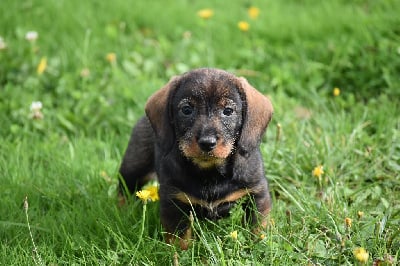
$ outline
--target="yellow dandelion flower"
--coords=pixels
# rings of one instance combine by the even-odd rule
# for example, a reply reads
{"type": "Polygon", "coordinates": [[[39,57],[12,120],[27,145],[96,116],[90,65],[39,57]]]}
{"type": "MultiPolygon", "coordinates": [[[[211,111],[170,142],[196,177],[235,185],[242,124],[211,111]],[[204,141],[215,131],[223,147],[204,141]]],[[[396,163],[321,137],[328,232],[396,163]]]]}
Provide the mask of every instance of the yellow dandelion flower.
{"type": "Polygon", "coordinates": [[[333,90],[333,94],[335,97],[339,96],[341,91],[340,90],[339,88],[335,87],[333,90]]]}
{"type": "Polygon", "coordinates": [[[345,224],[347,228],[351,228],[352,224],[352,219],[347,217],[345,219],[345,224]]]}
{"type": "Polygon", "coordinates": [[[211,9],[202,9],[198,11],[197,14],[200,18],[205,19],[205,20],[210,18],[214,15],[214,11],[211,9]]]}
{"type": "Polygon", "coordinates": [[[251,19],[256,19],[258,17],[260,12],[259,8],[253,6],[248,9],[248,14],[251,19]]]}
{"type": "Polygon", "coordinates": [[[154,201],[158,201],[159,200],[159,196],[158,192],[159,188],[157,185],[148,185],[150,186],[146,186],[145,189],[146,190],[150,192],[149,197],[150,200],[154,202],[154,201]]]}
{"type": "Polygon", "coordinates": [[[37,67],[37,74],[41,75],[42,74],[43,74],[47,67],[47,59],[46,57],[42,57],[37,67]]]}
{"type": "Polygon", "coordinates": [[[144,202],[147,202],[150,198],[151,192],[149,190],[143,189],[145,190],[141,190],[136,192],[136,196],[144,202]]]}
{"type": "Polygon", "coordinates": [[[116,54],[114,53],[108,53],[106,56],[106,60],[110,63],[115,63],[116,61],[116,54]]]}
{"type": "Polygon", "coordinates": [[[364,215],[364,212],[360,211],[359,212],[358,210],[357,215],[360,220],[364,215]]]}
{"type": "Polygon", "coordinates": [[[238,236],[238,233],[236,229],[234,232],[233,230],[230,234],[230,236],[233,240],[237,240],[238,236]]]}
{"type": "Polygon", "coordinates": [[[260,237],[261,241],[262,240],[265,238],[265,234],[261,234],[260,237]]]}
{"type": "Polygon", "coordinates": [[[366,263],[367,262],[369,257],[369,253],[363,248],[362,247],[358,247],[353,250],[353,253],[355,257],[358,261],[362,263],[366,263]]]}
{"type": "Polygon", "coordinates": [[[239,23],[238,21],[238,28],[243,32],[247,32],[249,30],[250,26],[248,22],[244,21],[240,21],[239,23]]]}
{"type": "Polygon", "coordinates": [[[318,178],[320,178],[324,172],[323,170],[323,166],[322,165],[318,165],[320,166],[315,167],[312,172],[312,175],[318,178]]]}

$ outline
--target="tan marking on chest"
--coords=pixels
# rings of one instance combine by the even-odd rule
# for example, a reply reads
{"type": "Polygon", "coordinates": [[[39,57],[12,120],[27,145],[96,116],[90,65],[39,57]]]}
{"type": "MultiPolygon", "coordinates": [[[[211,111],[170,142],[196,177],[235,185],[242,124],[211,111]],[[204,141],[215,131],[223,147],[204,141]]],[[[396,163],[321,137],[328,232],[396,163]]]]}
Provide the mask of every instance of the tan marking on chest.
{"type": "Polygon", "coordinates": [[[220,205],[224,203],[227,203],[234,202],[247,195],[252,191],[248,189],[242,189],[235,191],[220,199],[215,200],[210,202],[196,197],[191,195],[184,192],[179,192],[173,195],[174,198],[186,204],[195,205],[212,210],[216,208],[220,205]]]}

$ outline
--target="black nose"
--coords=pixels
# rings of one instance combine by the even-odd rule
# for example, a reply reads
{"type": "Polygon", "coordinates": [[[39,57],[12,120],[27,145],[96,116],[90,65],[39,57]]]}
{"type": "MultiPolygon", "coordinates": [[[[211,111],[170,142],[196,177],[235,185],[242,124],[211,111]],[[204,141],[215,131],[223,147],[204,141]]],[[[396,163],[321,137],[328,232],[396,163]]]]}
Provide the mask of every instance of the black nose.
{"type": "Polygon", "coordinates": [[[216,147],[217,141],[216,137],[212,136],[203,136],[205,137],[200,137],[198,140],[198,144],[202,151],[208,152],[212,150],[216,147]]]}

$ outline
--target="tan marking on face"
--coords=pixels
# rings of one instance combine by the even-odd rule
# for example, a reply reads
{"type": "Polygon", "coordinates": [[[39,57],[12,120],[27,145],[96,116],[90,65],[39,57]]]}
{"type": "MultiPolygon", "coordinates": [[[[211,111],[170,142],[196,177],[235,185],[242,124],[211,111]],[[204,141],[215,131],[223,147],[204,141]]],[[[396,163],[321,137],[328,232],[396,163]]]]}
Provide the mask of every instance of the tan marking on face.
{"type": "Polygon", "coordinates": [[[189,140],[191,141],[181,140],[179,143],[179,147],[185,157],[189,159],[201,168],[209,168],[217,166],[223,164],[228,156],[232,153],[234,147],[233,143],[227,142],[229,143],[224,143],[219,139],[215,148],[211,152],[206,152],[202,151],[194,137],[189,140]]]}
{"type": "Polygon", "coordinates": [[[212,153],[215,157],[220,158],[226,158],[230,155],[234,148],[233,143],[229,142],[225,143],[221,143],[223,142],[218,140],[217,145],[212,151],[212,153]]]}
{"type": "Polygon", "coordinates": [[[192,161],[194,163],[200,167],[201,168],[205,169],[210,168],[221,165],[225,162],[225,159],[221,158],[209,157],[205,157],[207,158],[190,158],[192,161]]]}
{"type": "Polygon", "coordinates": [[[194,137],[192,137],[189,141],[184,139],[183,140],[179,140],[179,147],[180,149],[183,153],[185,157],[189,158],[200,157],[202,154],[202,152],[200,148],[197,144],[194,137]]]}

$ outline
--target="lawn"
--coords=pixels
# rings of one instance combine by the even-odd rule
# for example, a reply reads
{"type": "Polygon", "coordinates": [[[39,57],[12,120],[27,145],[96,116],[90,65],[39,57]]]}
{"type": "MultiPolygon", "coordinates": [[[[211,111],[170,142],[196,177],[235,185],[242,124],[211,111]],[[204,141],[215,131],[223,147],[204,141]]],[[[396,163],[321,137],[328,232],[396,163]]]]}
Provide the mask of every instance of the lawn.
{"type": "Polygon", "coordinates": [[[0,264],[5,265],[325,265],[396,265],[400,257],[400,1],[390,0],[275,1],[269,0],[218,1],[214,0],[140,1],[61,1],[1,0],[0,8],[0,166],[0,264]],[[147,98],[173,76],[195,68],[205,66],[221,68],[247,78],[252,85],[271,98],[275,113],[261,146],[273,200],[268,226],[261,234],[253,234],[250,226],[242,223],[242,210],[236,208],[229,218],[215,222],[194,220],[195,237],[188,251],[164,243],[158,214],[159,202],[143,203],[134,197],[124,207],[118,207],[116,193],[119,166],[132,126],[142,115],[147,98]]]}

